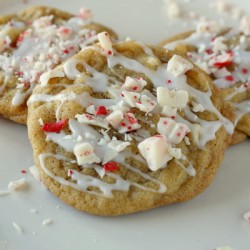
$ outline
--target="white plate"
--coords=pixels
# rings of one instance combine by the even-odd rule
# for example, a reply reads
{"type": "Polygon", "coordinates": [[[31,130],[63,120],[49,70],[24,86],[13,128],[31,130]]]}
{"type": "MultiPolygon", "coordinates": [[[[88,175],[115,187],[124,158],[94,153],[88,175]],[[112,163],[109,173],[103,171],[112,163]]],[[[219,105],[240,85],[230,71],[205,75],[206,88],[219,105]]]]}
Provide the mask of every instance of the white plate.
{"type": "MultiPolygon", "coordinates": [[[[18,125],[0,118],[0,157],[0,190],[6,189],[9,181],[26,177],[30,187],[27,191],[0,197],[0,249],[13,250],[53,250],[83,249],[90,250],[94,249],[125,250],[141,249],[194,250],[209,250],[219,246],[230,246],[237,250],[250,250],[250,224],[243,220],[243,214],[250,209],[250,194],[249,141],[229,149],[226,154],[225,159],[212,185],[201,195],[189,202],[181,204],[176,204],[142,213],[114,218],[104,218],[81,213],[65,205],[52,195],[29,174],[21,175],[21,169],[28,169],[33,163],[31,147],[27,138],[27,131],[25,126],[18,125]],[[23,233],[19,235],[12,225],[13,221],[23,228],[23,233]],[[42,221],[49,218],[53,220],[53,224],[46,226],[42,226],[42,221]],[[30,209],[36,209],[38,213],[32,213],[30,209]]],[[[95,20],[110,26],[123,37],[129,36],[147,43],[157,43],[169,35],[191,28],[193,21],[168,20],[163,0],[87,0],[83,1],[43,0],[43,4],[50,5],[71,11],[76,12],[83,4],[93,10],[95,15],[95,20]]],[[[181,0],[182,7],[212,16],[214,11],[209,10],[207,0],[197,0],[189,1],[181,0]]],[[[0,9],[1,13],[9,13],[28,6],[20,0],[0,0],[0,9]]],[[[230,1],[250,11],[247,0],[230,1]]],[[[39,2],[30,0],[29,4],[34,4],[39,2]]],[[[228,15],[223,15],[228,19],[228,15]]]]}

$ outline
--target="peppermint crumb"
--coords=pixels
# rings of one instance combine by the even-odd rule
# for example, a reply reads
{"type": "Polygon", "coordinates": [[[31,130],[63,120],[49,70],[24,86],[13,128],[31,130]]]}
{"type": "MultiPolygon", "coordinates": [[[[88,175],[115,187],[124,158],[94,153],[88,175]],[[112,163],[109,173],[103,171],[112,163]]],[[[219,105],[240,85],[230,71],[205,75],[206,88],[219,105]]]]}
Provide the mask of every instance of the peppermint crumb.
{"type": "Polygon", "coordinates": [[[37,212],[37,209],[32,209],[34,208],[30,209],[30,212],[34,214],[37,214],[38,210],[37,212]]]}
{"type": "Polygon", "coordinates": [[[13,222],[12,224],[15,229],[16,230],[18,234],[22,234],[23,232],[23,228],[19,225],[17,223],[13,222]]]}
{"type": "Polygon", "coordinates": [[[250,211],[246,212],[243,216],[244,220],[250,223],[250,211]]]}
{"type": "Polygon", "coordinates": [[[45,226],[50,225],[54,222],[53,221],[52,219],[46,219],[42,221],[42,225],[45,226]]]}
{"type": "Polygon", "coordinates": [[[14,191],[19,191],[23,190],[27,187],[27,183],[25,179],[23,177],[22,179],[15,181],[11,181],[8,186],[8,189],[13,192],[14,191]]]}

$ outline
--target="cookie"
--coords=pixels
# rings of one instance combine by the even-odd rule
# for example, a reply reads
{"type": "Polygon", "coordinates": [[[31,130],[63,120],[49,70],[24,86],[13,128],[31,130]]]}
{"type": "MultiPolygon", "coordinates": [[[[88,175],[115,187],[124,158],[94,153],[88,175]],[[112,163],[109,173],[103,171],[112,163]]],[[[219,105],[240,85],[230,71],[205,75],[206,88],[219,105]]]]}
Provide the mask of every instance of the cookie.
{"type": "Polygon", "coordinates": [[[27,101],[35,85],[38,83],[40,75],[46,71],[52,69],[57,65],[61,63],[71,56],[78,52],[87,45],[93,43],[96,39],[97,32],[108,31],[115,40],[116,34],[106,27],[91,21],[91,12],[83,8],[77,16],[49,7],[31,7],[18,14],[0,17],[0,115],[19,123],[26,123],[27,117],[27,101]]]}
{"type": "Polygon", "coordinates": [[[76,208],[93,214],[113,216],[137,212],[172,203],[189,200],[207,188],[215,175],[221,162],[230,138],[227,132],[232,132],[233,126],[229,119],[233,118],[228,108],[223,106],[220,95],[211,82],[210,78],[191,62],[176,54],[159,47],[149,47],[135,41],[128,41],[112,44],[106,33],[99,33],[99,43],[88,47],[53,70],[41,76],[41,85],[36,86],[28,103],[28,134],[33,148],[35,163],[39,170],[41,179],[48,189],[62,200],[76,208]],[[222,115],[224,108],[227,112],[227,118],[222,115]]]}
{"type": "Polygon", "coordinates": [[[182,33],[166,40],[160,44],[166,48],[173,49],[177,52],[187,57],[203,69],[207,74],[211,76],[215,85],[221,89],[225,101],[230,102],[234,107],[236,132],[232,140],[232,144],[238,143],[247,138],[250,134],[250,89],[249,85],[250,75],[250,32],[250,20],[244,18],[241,23],[240,27],[228,29],[221,27],[216,23],[204,21],[197,26],[196,31],[182,33]]]}

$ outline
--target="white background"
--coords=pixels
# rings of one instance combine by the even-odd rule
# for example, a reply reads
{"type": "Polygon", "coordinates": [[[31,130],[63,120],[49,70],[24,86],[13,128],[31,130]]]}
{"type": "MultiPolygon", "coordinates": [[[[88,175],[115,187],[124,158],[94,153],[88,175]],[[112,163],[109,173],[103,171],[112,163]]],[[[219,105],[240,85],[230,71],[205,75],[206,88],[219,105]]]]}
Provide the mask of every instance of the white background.
{"type": "MultiPolygon", "coordinates": [[[[123,250],[141,249],[148,250],[154,249],[161,250],[209,250],[219,246],[230,246],[237,250],[250,250],[250,224],[243,220],[243,214],[250,209],[250,167],[249,140],[228,150],[219,172],[211,186],[202,194],[190,202],[163,207],[146,212],[113,218],[105,218],[81,213],[63,204],[51,194],[29,174],[21,175],[21,169],[27,169],[33,165],[32,152],[27,136],[27,130],[25,126],[17,125],[0,117],[0,190],[6,190],[9,182],[23,177],[27,179],[29,186],[27,190],[22,192],[0,197],[0,250],[58,250],[79,249],[90,250],[94,249],[123,250]],[[12,225],[14,221],[24,229],[23,234],[18,234],[12,225]],[[53,219],[53,224],[46,226],[42,226],[42,221],[48,218],[53,219]],[[37,214],[31,213],[29,209],[37,209],[37,214]]],[[[78,9],[83,6],[90,7],[94,11],[95,20],[111,27],[123,38],[128,36],[146,43],[158,43],[169,35],[190,29],[195,22],[189,18],[178,20],[169,20],[163,0],[68,0],[43,0],[41,3],[54,6],[77,13],[78,9]]],[[[189,1],[181,0],[182,6],[184,11],[190,10],[200,13],[206,12],[206,15],[220,20],[209,7],[208,0],[193,0],[189,1]]],[[[0,0],[0,13],[8,13],[26,7],[21,0],[0,0]]],[[[230,1],[250,11],[249,2],[245,0],[230,1]]],[[[229,15],[223,14],[223,20],[228,20],[229,15]]],[[[41,1],[32,1],[28,4],[37,4],[41,1]]]]}

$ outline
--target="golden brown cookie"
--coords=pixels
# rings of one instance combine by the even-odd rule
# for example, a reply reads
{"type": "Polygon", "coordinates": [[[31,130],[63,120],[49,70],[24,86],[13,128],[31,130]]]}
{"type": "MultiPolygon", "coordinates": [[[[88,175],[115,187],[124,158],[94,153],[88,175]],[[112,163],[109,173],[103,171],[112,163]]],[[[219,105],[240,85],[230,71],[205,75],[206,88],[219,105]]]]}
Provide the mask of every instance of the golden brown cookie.
{"type": "Polygon", "coordinates": [[[27,115],[27,107],[26,103],[35,85],[39,80],[40,75],[44,72],[51,69],[79,51],[87,45],[93,43],[96,39],[97,32],[108,31],[114,39],[116,36],[110,29],[106,27],[91,21],[91,12],[83,8],[77,16],[53,8],[40,6],[28,8],[17,14],[0,17],[0,115],[19,123],[26,123],[27,115]]]}
{"type": "Polygon", "coordinates": [[[224,107],[220,101],[221,97],[209,77],[189,61],[171,52],[159,47],[147,47],[135,41],[129,41],[112,44],[104,32],[98,35],[100,43],[84,49],[77,55],[69,59],[48,74],[43,75],[41,85],[35,88],[29,100],[28,133],[34,152],[35,163],[39,170],[43,183],[60,199],[76,208],[93,214],[104,215],[119,215],[137,212],[172,203],[189,200],[206,189],[214,177],[223,158],[224,152],[230,138],[225,130],[232,131],[233,127],[230,121],[222,115],[224,107]]]}
{"type": "Polygon", "coordinates": [[[172,49],[186,57],[187,57],[203,69],[207,74],[211,76],[216,86],[221,89],[225,101],[231,103],[234,107],[234,112],[236,117],[235,122],[235,133],[232,138],[232,144],[239,143],[247,138],[250,134],[250,89],[249,85],[250,77],[250,37],[248,31],[250,27],[249,21],[243,19],[239,27],[235,28],[227,29],[219,27],[219,25],[212,22],[201,22],[197,27],[196,31],[186,32],[172,37],[160,43],[160,45],[166,48],[172,49]]]}

